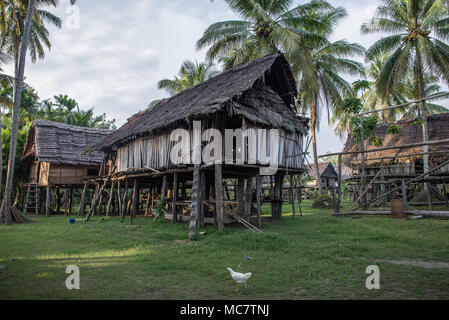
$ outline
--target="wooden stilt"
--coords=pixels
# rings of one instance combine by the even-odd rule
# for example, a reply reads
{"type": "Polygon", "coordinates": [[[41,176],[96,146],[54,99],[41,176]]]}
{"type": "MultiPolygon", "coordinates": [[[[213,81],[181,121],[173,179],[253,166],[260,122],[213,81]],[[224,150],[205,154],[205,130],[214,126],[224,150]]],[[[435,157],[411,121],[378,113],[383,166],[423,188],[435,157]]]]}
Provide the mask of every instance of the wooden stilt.
{"type": "Polygon", "coordinates": [[[200,172],[200,190],[199,209],[199,225],[200,227],[204,227],[205,223],[205,209],[204,202],[206,199],[206,173],[204,172],[200,172]]]}
{"type": "Polygon", "coordinates": [[[72,215],[73,203],[74,192],[74,188],[72,187],[70,187],[69,204],[69,215],[72,215]]]}
{"type": "Polygon", "coordinates": [[[200,173],[200,165],[196,164],[194,166],[193,180],[192,193],[192,205],[190,217],[189,235],[188,236],[189,240],[194,240],[196,233],[196,228],[197,222],[196,222],[198,215],[198,199],[199,195],[200,173]]]}
{"type": "Polygon", "coordinates": [[[177,173],[174,173],[173,176],[173,192],[172,201],[173,205],[172,210],[173,217],[172,222],[173,224],[177,222],[177,205],[178,187],[178,177],[177,173]]]}
{"type": "Polygon", "coordinates": [[[245,202],[245,208],[244,219],[248,222],[250,222],[251,211],[252,201],[252,195],[253,177],[251,176],[246,179],[245,202]]]}
{"type": "Polygon", "coordinates": [[[128,189],[128,178],[126,178],[125,181],[125,185],[123,197],[122,201],[121,212],[121,222],[123,222],[126,214],[127,207],[128,189]]]}
{"type": "Polygon", "coordinates": [[[239,177],[238,179],[237,188],[237,195],[236,193],[237,199],[237,209],[236,214],[242,216],[243,218],[244,212],[244,190],[245,180],[243,177],[239,177]]]}
{"type": "Polygon", "coordinates": [[[163,176],[163,178],[161,190],[161,200],[164,206],[165,209],[166,205],[165,207],[165,202],[167,191],[167,176],[163,176]]]}
{"type": "Polygon", "coordinates": [[[61,210],[61,195],[60,190],[58,187],[56,190],[56,203],[57,201],[56,210],[56,214],[59,215],[61,210]]]}
{"type": "Polygon", "coordinates": [[[341,212],[342,194],[342,155],[339,155],[338,158],[338,193],[337,208],[336,212],[339,213],[341,212]]]}
{"type": "Polygon", "coordinates": [[[222,169],[222,165],[220,164],[215,164],[215,189],[216,211],[217,223],[219,231],[219,232],[223,232],[224,231],[223,220],[223,188],[222,169]]]}
{"type": "Polygon", "coordinates": [[[87,181],[84,185],[81,198],[79,213],[79,217],[80,216],[84,215],[85,211],[85,207],[87,192],[88,186],[87,181]]]}
{"type": "Polygon", "coordinates": [[[48,216],[50,215],[51,199],[51,191],[50,186],[47,186],[46,189],[46,201],[45,212],[46,216],[48,216]]]}
{"type": "Polygon", "coordinates": [[[133,184],[133,189],[132,208],[132,213],[130,214],[131,220],[131,224],[133,224],[134,220],[135,216],[136,217],[138,207],[138,184],[137,179],[134,179],[133,184]]]}
{"type": "Polygon", "coordinates": [[[257,175],[256,180],[256,190],[257,208],[257,213],[258,227],[260,227],[262,226],[261,213],[261,179],[260,175],[257,175]]]}
{"type": "Polygon", "coordinates": [[[402,180],[402,195],[404,203],[405,211],[408,211],[408,207],[407,190],[406,185],[404,180],[402,180]]]}
{"type": "Polygon", "coordinates": [[[112,182],[108,201],[106,212],[106,216],[109,216],[111,210],[111,206],[113,202],[114,194],[114,188],[115,184],[116,183],[112,182]]]}
{"type": "Polygon", "coordinates": [[[118,208],[118,212],[120,216],[121,218],[122,216],[122,202],[121,187],[121,183],[119,179],[117,182],[117,198],[118,208]]]}
{"type": "Polygon", "coordinates": [[[443,193],[445,200],[446,207],[448,207],[449,209],[449,197],[447,191],[446,185],[447,184],[443,183],[443,193]]]}
{"type": "Polygon", "coordinates": [[[290,175],[290,198],[292,206],[292,211],[293,217],[295,220],[296,216],[295,209],[296,211],[295,204],[294,187],[294,175],[290,175]]]}

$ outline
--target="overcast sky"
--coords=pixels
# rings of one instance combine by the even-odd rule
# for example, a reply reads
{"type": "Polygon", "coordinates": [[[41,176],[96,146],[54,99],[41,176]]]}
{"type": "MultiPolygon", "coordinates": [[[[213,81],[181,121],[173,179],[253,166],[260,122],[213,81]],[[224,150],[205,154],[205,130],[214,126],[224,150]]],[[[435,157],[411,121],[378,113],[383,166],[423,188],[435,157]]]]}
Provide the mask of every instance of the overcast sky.
{"type": "MultiPolygon", "coordinates": [[[[176,74],[185,59],[204,61],[205,51],[196,51],[195,44],[210,23],[237,18],[223,0],[133,0],[79,0],[77,6],[80,13],[80,22],[79,29],[66,27],[72,22],[69,0],[60,0],[59,8],[50,10],[63,19],[64,25],[62,29],[50,28],[52,47],[44,59],[34,64],[28,61],[26,71],[27,82],[37,90],[41,99],[49,98],[57,94],[67,94],[78,101],[82,108],[94,107],[96,113],[107,113],[108,119],[115,118],[120,127],[132,114],[144,109],[153,100],[168,96],[165,92],[157,89],[157,82],[164,78],[171,78],[176,74]]],[[[377,37],[360,34],[360,25],[373,15],[376,5],[376,0],[331,0],[332,5],[346,7],[349,16],[338,26],[332,40],[345,39],[369,47],[377,37]]],[[[333,129],[327,125],[327,115],[323,114],[318,141],[319,154],[340,151],[344,142],[333,133],[333,129]]]]}

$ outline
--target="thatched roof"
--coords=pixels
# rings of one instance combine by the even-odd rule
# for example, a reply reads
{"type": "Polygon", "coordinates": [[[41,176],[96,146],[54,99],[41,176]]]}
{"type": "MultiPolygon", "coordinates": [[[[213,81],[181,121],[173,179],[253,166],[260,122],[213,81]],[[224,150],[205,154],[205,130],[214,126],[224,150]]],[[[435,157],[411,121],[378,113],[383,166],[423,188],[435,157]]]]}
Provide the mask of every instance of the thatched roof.
{"type": "Polygon", "coordinates": [[[93,152],[89,154],[83,154],[86,148],[101,141],[112,133],[113,131],[80,127],[44,120],[35,120],[30,129],[22,157],[22,161],[32,161],[37,160],[41,162],[47,162],[62,165],[87,166],[97,166],[101,164],[104,156],[103,152],[93,152]]]}
{"type": "MultiPolygon", "coordinates": [[[[318,163],[319,171],[319,176],[324,179],[329,178],[333,179],[337,179],[338,178],[338,174],[335,169],[331,162],[322,162],[318,163]]],[[[306,170],[307,170],[310,177],[316,179],[317,175],[316,172],[316,168],[315,164],[310,164],[306,165],[306,170]]]]}
{"type": "MultiPolygon", "coordinates": [[[[375,133],[382,141],[382,148],[389,147],[398,146],[398,149],[369,153],[367,155],[368,160],[383,157],[391,157],[397,155],[400,145],[419,143],[423,142],[422,125],[416,119],[412,120],[405,120],[395,123],[401,126],[402,130],[401,134],[394,135],[385,133],[390,125],[386,124],[381,124],[375,129],[375,133]]],[[[428,117],[428,127],[429,141],[433,141],[449,139],[449,113],[444,114],[434,115],[428,117]]],[[[418,155],[423,152],[423,146],[403,150],[400,154],[418,154],[406,158],[399,158],[395,161],[405,161],[416,158],[422,159],[423,155],[418,155]]],[[[349,135],[343,152],[356,151],[360,149],[359,144],[352,139],[351,135],[349,135]]],[[[449,149],[449,144],[429,145],[429,151],[445,150],[449,149]]],[[[357,161],[355,155],[343,156],[343,161],[347,166],[353,161],[357,161]]],[[[370,150],[379,148],[372,145],[366,141],[365,146],[366,150],[370,150]]],[[[367,161],[373,163],[380,162],[380,160],[367,161]]]]}
{"type": "Polygon", "coordinates": [[[230,116],[241,116],[252,122],[271,127],[282,128],[291,132],[298,131],[305,134],[307,130],[307,121],[296,116],[293,108],[297,94],[296,83],[288,62],[282,54],[273,54],[235,67],[218,75],[207,81],[186,90],[170,98],[164,100],[152,108],[146,110],[130,118],[125,125],[103,141],[95,146],[94,149],[105,150],[140,136],[165,130],[178,126],[182,126],[209,116],[218,112],[224,112],[230,116]]]}

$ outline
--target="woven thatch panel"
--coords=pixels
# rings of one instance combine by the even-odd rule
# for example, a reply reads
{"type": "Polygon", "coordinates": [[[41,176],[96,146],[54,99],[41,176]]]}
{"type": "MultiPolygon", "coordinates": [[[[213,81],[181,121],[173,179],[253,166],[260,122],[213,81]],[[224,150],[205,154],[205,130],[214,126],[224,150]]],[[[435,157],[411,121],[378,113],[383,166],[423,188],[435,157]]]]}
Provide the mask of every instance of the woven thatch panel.
{"type": "MultiPolygon", "coordinates": [[[[398,121],[397,123],[402,127],[402,133],[398,135],[385,134],[389,126],[390,125],[383,124],[379,125],[375,131],[377,136],[381,138],[383,143],[382,147],[389,147],[398,146],[398,149],[387,150],[379,152],[369,153],[367,157],[372,159],[381,157],[396,156],[401,145],[419,143],[423,142],[422,125],[415,120],[398,121]]],[[[449,114],[440,114],[428,117],[429,141],[433,141],[449,139],[449,114]]],[[[354,142],[350,134],[345,145],[344,152],[360,150],[359,144],[354,142]]],[[[404,154],[423,153],[423,146],[405,149],[400,154],[404,154]]],[[[430,151],[445,150],[449,149],[449,144],[440,144],[438,145],[431,145],[429,148],[430,151]]],[[[344,163],[349,166],[352,161],[356,161],[356,155],[351,155],[349,156],[344,156],[344,163]]],[[[422,155],[418,155],[407,158],[397,158],[399,159],[396,161],[407,162],[414,159],[422,159],[422,155]]],[[[367,142],[365,142],[365,146],[366,150],[378,149],[378,147],[373,146],[367,142]]],[[[372,162],[380,162],[380,160],[376,160],[372,162]]]]}
{"type": "Polygon", "coordinates": [[[29,132],[27,141],[22,158],[25,161],[32,161],[47,162],[52,164],[82,166],[97,166],[101,164],[104,154],[98,151],[86,154],[82,153],[90,146],[97,143],[112,133],[112,131],[95,129],[73,126],[65,124],[41,120],[35,120],[29,132]]]}
{"type": "Polygon", "coordinates": [[[153,108],[143,111],[129,119],[128,123],[93,148],[100,150],[107,150],[140,136],[153,134],[190,123],[193,120],[207,118],[218,112],[223,112],[228,116],[239,115],[254,123],[282,129],[289,131],[298,131],[306,135],[307,127],[307,121],[296,116],[293,110],[294,101],[297,95],[296,84],[290,67],[283,54],[273,54],[232,68],[201,84],[197,85],[161,102],[153,108]]]}

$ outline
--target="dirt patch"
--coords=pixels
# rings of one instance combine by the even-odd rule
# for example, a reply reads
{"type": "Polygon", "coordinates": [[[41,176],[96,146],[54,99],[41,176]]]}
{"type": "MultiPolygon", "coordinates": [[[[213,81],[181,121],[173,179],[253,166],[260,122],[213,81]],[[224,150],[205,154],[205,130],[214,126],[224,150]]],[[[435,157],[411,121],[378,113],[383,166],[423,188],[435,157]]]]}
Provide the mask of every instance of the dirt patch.
{"type": "Polygon", "coordinates": [[[432,261],[433,262],[418,260],[376,260],[376,262],[382,262],[394,264],[399,265],[405,265],[424,268],[429,269],[449,269],[449,263],[444,262],[432,261]]]}

